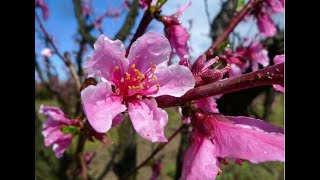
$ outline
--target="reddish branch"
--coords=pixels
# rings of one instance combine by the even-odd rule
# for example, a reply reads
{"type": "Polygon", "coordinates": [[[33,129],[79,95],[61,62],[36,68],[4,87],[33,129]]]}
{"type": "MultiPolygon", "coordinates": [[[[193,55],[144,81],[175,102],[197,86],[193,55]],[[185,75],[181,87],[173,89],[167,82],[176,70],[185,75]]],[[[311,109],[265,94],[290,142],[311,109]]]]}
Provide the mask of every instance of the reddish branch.
{"type": "Polygon", "coordinates": [[[241,21],[253,7],[254,7],[262,0],[250,0],[243,8],[240,12],[235,14],[235,15],[232,19],[227,28],[215,41],[211,46],[204,54],[205,54],[207,59],[213,58],[214,54],[214,52],[219,45],[224,41],[227,39],[230,34],[234,29],[241,21]]]}
{"type": "Polygon", "coordinates": [[[35,13],[36,18],[40,26],[40,27],[49,43],[50,43],[56,54],[62,59],[64,63],[70,71],[70,73],[72,77],[75,81],[78,90],[81,86],[80,79],[72,63],[71,62],[70,58],[65,57],[60,53],[58,49],[53,42],[50,36],[44,27],[37,13],[35,13]]]}
{"type": "Polygon", "coordinates": [[[153,20],[154,16],[157,16],[159,12],[158,10],[168,1],[166,0],[164,0],[157,8],[154,12],[154,14],[151,14],[149,9],[147,9],[144,13],[143,18],[142,18],[140,23],[127,49],[126,56],[128,55],[129,51],[130,48],[134,41],[136,41],[136,39],[143,35],[143,34],[146,30],[151,21],[153,20]]]}
{"type": "Polygon", "coordinates": [[[178,106],[182,105],[187,102],[211,96],[228,93],[241,90],[258,86],[267,85],[277,84],[282,85],[284,84],[284,63],[275,65],[257,71],[242,75],[238,77],[224,79],[216,82],[195,88],[190,90],[183,96],[179,98],[170,96],[161,96],[157,98],[158,106],[163,108],[166,107],[178,106]]]}
{"type": "Polygon", "coordinates": [[[126,178],[133,174],[148,163],[149,159],[150,160],[161,150],[177,135],[181,132],[181,130],[187,125],[183,124],[168,138],[168,142],[160,144],[140,165],[136,167],[123,178],[126,178]]]}
{"type": "Polygon", "coordinates": [[[143,17],[131,41],[130,44],[127,49],[126,55],[128,55],[129,51],[130,48],[134,41],[136,41],[136,39],[143,35],[143,34],[152,20],[153,18],[149,11],[147,9],[144,13],[143,17]]]}

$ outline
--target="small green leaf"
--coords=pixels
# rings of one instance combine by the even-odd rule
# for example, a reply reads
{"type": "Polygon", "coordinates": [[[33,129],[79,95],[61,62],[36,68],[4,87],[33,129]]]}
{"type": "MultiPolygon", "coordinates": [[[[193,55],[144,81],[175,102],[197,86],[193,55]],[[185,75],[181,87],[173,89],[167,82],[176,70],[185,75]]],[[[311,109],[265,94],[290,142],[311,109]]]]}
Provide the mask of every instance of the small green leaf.
{"type": "Polygon", "coordinates": [[[236,11],[240,11],[243,7],[245,5],[245,1],[243,0],[238,0],[237,2],[237,6],[236,11]]]}
{"type": "Polygon", "coordinates": [[[61,132],[62,132],[66,134],[73,134],[73,135],[78,133],[79,128],[76,126],[63,126],[60,128],[61,132]]]}
{"type": "Polygon", "coordinates": [[[216,52],[220,52],[224,50],[230,43],[229,40],[226,40],[222,42],[218,47],[216,51],[216,52]]]}

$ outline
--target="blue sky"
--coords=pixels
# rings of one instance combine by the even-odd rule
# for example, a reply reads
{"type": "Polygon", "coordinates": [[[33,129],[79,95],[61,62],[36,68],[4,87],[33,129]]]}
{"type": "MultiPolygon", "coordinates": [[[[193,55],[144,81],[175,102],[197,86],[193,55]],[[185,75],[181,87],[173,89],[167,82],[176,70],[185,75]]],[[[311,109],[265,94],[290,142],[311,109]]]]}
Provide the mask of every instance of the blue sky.
{"type": "MultiPolygon", "coordinates": [[[[174,13],[182,6],[187,4],[191,1],[192,5],[188,9],[184,11],[183,15],[179,18],[181,22],[185,27],[189,28],[188,20],[192,19],[193,23],[193,26],[189,32],[190,34],[190,39],[188,43],[191,48],[190,54],[194,59],[206,50],[210,45],[212,43],[209,37],[209,29],[208,20],[204,8],[204,0],[172,0],[168,0],[166,4],[163,7],[162,15],[170,15],[174,13]]],[[[53,36],[56,44],[61,53],[67,51],[72,52],[78,49],[78,45],[75,43],[74,38],[77,33],[77,23],[74,14],[72,1],[67,1],[45,0],[50,10],[50,14],[47,21],[42,21],[49,34],[53,36]]],[[[104,19],[102,26],[104,33],[109,37],[113,37],[118,31],[122,25],[127,13],[126,9],[123,9],[124,13],[117,19],[108,18],[104,19]]],[[[121,0],[92,0],[94,14],[97,16],[101,15],[107,8],[118,8],[121,4],[121,0]]],[[[244,37],[252,37],[258,33],[255,21],[250,20],[239,24],[235,31],[244,37]]],[[[49,59],[56,68],[60,78],[64,80],[68,72],[61,60],[58,56],[54,55],[49,59]]],[[[36,30],[35,35],[35,50],[39,58],[37,58],[41,66],[43,66],[42,59],[40,53],[42,49],[46,47],[44,43],[40,40],[39,40],[37,31],[41,31],[36,21],[35,26],[36,30]]],[[[208,4],[210,17],[210,22],[219,13],[221,6],[221,0],[208,0],[208,4]]],[[[163,33],[163,25],[155,20],[150,25],[150,31],[163,33]]],[[[284,14],[282,13],[274,17],[275,22],[282,28],[284,27],[284,14]]],[[[140,9],[133,32],[135,31],[144,11],[140,9]]],[[[41,16],[41,11],[37,7],[36,13],[41,16]]],[[[89,49],[86,53],[84,57],[93,51],[89,49]]],[[[93,33],[96,37],[100,34],[96,31],[93,33]]],[[[38,79],[36,73],[34,78],[38,79]]]]}

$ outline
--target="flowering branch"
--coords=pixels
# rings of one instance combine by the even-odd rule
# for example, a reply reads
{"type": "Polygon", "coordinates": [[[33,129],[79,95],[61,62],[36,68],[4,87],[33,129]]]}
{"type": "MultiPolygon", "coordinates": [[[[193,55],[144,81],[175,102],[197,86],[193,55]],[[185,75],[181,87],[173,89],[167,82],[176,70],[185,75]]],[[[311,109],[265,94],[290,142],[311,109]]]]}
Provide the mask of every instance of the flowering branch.
{"type": "Polygon", "coordinates": [[[55,45],[50,37],[50,36],[44,27],[37,13],[35,13],[36,18],[40,26],[40,27],[49,43],[50,43],[52,47],[58,56],[62,59],[64,63],[70,71],[72,77],[75,81],[78,90],[81,86],[80,79],[69,57],[69,56],[64,57],[59,51],[55,45]]]}
{"type": "Polygon", "coordinates": [[[278,84],[283,86],[284,82],[284,63],[280,63],[282,64],[277,64],[263,69],[240,76],[232,78],[225,79],[209,84],[195,88],[190,90],[183,96],[179,98],[170,96],[161,96],[157,98],[158,106],[163,108],[166,107],[179,106],[187,102],[194,100],[200,99],[206,97],[229,93],[232,92],[254,87],[258,86],[267,85],[278,84]]]}
{"type": "Polygon", "coordinates": [[[186,125],[184,124],[183,124],[167,139],[169,140],[165,143],[160,144],[140,165],[136,167],[130,172],[126,175],[123,177],[125,178],[129,177],[132,173],[133,174],[148,163],[149,159],[150,160],[162,149],[177,135],[181,132],[186,125]]]}
{"type": "Polygon", "coordinates": [[[215,41],[212,45],[204,54],[205,54],[207,59],[213,58],[214,54],[214,52],[219,45],[225,40],[227,39],[230,34],[234,29],[241,21],[251,9],[252,8],[256,6],[261,0],[250,0],[243,8],[240,12],[235,14],[227,28],[215,41]]]}

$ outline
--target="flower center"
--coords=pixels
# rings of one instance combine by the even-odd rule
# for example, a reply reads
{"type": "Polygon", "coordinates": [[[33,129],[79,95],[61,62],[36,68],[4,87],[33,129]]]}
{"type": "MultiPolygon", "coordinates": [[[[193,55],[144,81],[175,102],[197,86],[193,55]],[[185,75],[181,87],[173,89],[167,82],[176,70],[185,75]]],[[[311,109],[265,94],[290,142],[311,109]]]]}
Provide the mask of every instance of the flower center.
{"type": "MultiPolygon", "coordinates": [[[[143,74],[137,69],[135,64],[132,64],[127,72],[125,72],[123,76],[118,76],[118,77],[115,83],[116,87],[115,89],[115,93],[124,97],[124,99],[129,98],[140,98],[147,95],[156,94],[159,90],[159,83],[156,82],[156,77],[154,74],[156,67],[152,64],[149,69],[143,74]]],[[[114,68],[114,72],[115,76],[118,72],[119,74],[120,69],[117,65],[114,68]]]]}

